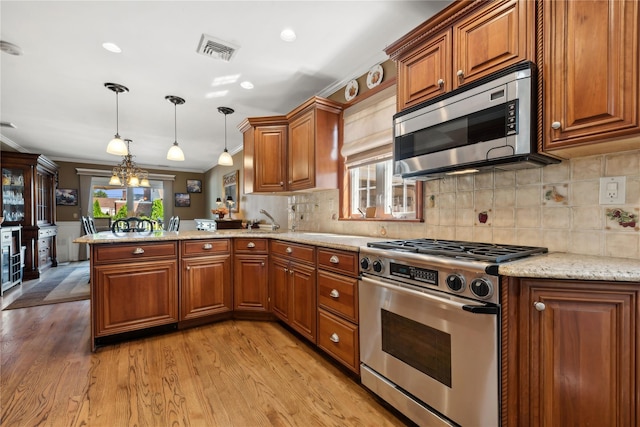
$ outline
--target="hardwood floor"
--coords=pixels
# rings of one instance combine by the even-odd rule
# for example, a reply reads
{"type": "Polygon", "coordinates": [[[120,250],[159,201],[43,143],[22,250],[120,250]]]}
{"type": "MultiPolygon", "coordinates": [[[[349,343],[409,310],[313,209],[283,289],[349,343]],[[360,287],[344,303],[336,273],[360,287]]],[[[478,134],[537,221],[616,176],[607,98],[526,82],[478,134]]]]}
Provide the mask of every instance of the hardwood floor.
{"type": "Polygon", "coordinates": [[[89,300],[1,311],[0,384],[1,426],[12,426],[208,426],[401,426],[405,424],[355,381],[276,322],[226,321],[192,329],[110,345],[91,354],[89,340],[89,300]]]}

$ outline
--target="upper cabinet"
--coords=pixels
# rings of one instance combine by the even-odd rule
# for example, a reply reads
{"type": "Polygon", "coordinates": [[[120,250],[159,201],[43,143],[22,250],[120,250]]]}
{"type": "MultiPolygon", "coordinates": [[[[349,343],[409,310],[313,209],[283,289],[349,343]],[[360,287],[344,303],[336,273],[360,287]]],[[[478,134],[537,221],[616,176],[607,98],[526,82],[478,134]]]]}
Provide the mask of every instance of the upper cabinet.
{"type": "Polygon", "coordinates": [[[400,111],[467,84],[508,66],[524,60],[533,60],[535,43],[535,2],[523,0],[503,0],[491,2],[457,1],[440,14],[429,20],[387,48],[386,53],[398,63],[397,107],[400,111]]]}
{"type": "Polygon", "coordinates": [[[545,151],[564,157],[604,153],[640,147],[640,138],[622,140],[630,135],[640,133],[639,90],[639,8],[637,0],[600,0],[596,1],[546,1],[539,6],[543,8],[543,45],[544,49],[543,78],[544,95],[543,114],[543,146],[545,151]]]}
{"type": "Polygon", "coordinates": [[[342,104],[324,98],[313,97],[286,116],[280,116],[257,118],[247,118],[238,126],[244,137],[244,186],[245,193],[294,191],[299,190],[337,188],[338,166],[338,144],[340,115],[342,110],[342,104]]]}

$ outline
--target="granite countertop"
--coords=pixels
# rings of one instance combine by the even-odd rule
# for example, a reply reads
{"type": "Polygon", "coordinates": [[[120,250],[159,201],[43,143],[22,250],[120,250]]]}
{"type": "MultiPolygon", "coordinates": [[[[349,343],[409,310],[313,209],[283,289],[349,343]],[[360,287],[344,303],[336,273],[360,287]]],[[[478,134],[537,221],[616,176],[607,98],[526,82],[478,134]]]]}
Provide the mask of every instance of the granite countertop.
{"type": "Polygon", "coordinates": [[[640,260],[621,258],[583,255],[564,253],[548,253],[550,254],[539,255],[508,263],[499,266],[499,274],[514,277],[542,278],[561,279],[619,281],[640,282],[640,260]]]}
{"type": "Polygon", "coordinates": [[[263,238],[269,238],[338,249],[352,251],[358,251],[360,246],[364,246],[369,242],[384,240],[383,238],[327,233],[299,232],[281,232],[262,229],[249,230],[241,229],[208,231],[194,230],[173,232],[163,231],[154,231],[150,233],[122,233],[114,234],[111,230],[91,235],[87,235],[74,239],[73,243],[98,244],[144,242],[201,239],[242,237],[263,238]]]}
{"type": "MultiPolygon", "coordinates": [[[[535,256],[499,265],[499,274],[504,276],[537,278],[636,282],[640,283],[640,260],[561,253],[551,253],[535,256]]],[[[307,232],[281,232],[264,229],[247,230],[243,229],[232,229],[228,230],[206,231],[195,230],[174,232],[160,231],[150,233],[123,233],[115,234],[109,231],[75,238],[74,243],[99,244],[202,239],[243,237],[258,238],[270,238],[311,245],[350,251],[358,251],[360,247],[370,242],[385,240],[385,238],[377,237],[307,232]]]]}

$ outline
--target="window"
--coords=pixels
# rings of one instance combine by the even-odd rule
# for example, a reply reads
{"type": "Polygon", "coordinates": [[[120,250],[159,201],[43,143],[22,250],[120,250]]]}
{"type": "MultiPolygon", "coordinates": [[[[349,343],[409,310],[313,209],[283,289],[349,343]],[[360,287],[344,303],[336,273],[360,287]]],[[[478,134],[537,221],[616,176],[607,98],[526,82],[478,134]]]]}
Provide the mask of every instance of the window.
{"type": "Polygon", "coordinates": [[[349,184],[343,187],[350,193],[341,198],[346,206],[342,206],[342,219],[360,219],[365,217],[389,220],[422,220],[421,208],[422,182],[406,181],[393,174],[392,145],[392,122],[396,107],[395,86],[392,86],[351,107],[344,112],[344,142],[341,152],[345,159],[345,181],[349,184]]]}
{"type": "Polygon", "coordinates": [[[164,197],[163,181],[158,181],[150,180],[151,187],[129,187],[113,186],[108,184],[109,178],[101,177],[93,177],[91,188],[91,197],[92,215],[94,218],[109,217],[113,219],[132,216],[141,217],[147,217],[162,222],[163,218],[163,213],[162,202],[164,197]]]}

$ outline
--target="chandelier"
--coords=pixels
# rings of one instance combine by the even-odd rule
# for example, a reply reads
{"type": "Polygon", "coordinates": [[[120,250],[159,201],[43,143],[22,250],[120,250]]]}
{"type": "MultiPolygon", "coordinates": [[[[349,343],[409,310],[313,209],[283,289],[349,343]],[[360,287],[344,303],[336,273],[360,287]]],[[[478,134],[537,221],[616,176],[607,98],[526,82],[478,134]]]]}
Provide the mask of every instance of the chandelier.
{"type": "Polygon", "coordinates": [[[132,156],[129,145],[133,141],[129,139],[125,139],[127,151],[127,154],[123,155],[123,158],[121,162],[113,168],[112,176],[109,182],[109,185],[115,185],[131,187],[150,187],[150,183],[148,179],[148,172],[140,168],[133,160],[134,154],[132,156]]]}

